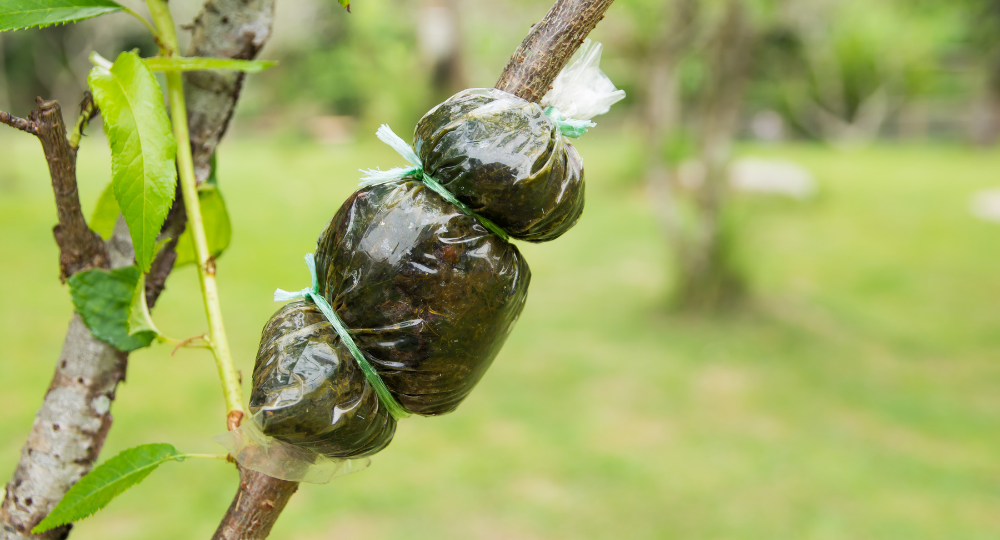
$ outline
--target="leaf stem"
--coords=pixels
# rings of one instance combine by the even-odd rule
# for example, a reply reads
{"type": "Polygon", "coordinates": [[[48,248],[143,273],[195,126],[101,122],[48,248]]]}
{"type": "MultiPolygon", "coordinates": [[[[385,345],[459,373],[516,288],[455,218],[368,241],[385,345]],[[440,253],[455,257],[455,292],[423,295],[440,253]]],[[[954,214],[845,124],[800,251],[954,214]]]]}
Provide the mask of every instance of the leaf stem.
{"type": "Polygon", "coordinates": [[[88,57],[89,61],[95,66],[110,70],[114,64],[105,58],[95,51],[92,51],[88,57]]]}
{"type": "Polygon", "coordinates": [[[143,17],[131,9],[126,6],[122,5],[125,12],[133,16],[142,22],[152,34],[156,38],[158,37],[158,33],[156,29],[143,17]]]}
{"type": "MultiPolygon", "coordinates": [[[[227,410],[227,424],[230,430],[237,427],[242,417],[242,393],[239,377],[234,367],[224,326],[215,274],[215,260],[210,254],[198,197],[197,186],[193,165],[185,99],[181,74],[174,71],[166,73],[168,96],[174,133],[177,144],[177,161],[182,192],[188,218],[188,227],[191,231],[198,265],[199,278],[209,326],[209,342],[213,351],[219,376],[222,384],[227,410]]],[[[166,0],[145,0],[159,31],[158,39],[162,56],[174,56],[178,48],[175,30],[166,0]]]]}
{"type": "Polygon", "coordinates": [[[224,454],[181,454],[176,457],[175,460],[182,461],[189,458],[202,459],[213,459],[225,461],[228,459],[228,456],[224,454]]]}

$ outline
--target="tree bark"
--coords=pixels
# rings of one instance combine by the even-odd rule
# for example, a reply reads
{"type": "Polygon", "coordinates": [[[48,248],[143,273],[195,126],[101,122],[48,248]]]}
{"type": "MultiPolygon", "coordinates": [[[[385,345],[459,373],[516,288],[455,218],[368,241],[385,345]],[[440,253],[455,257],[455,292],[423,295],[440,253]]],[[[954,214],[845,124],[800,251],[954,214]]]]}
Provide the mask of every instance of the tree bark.
{"type": "MultiPolygon", "coordinates": [[[[94,268],[107,268],[109,263],[108,252],[100,236],[89,228],[83,215],[79,199],[76,177],[76,150],[70,144],[59,103],[54,101],[46,102],[39,100],[37,107],[28,118],[36,127],[36,135],[41,142],[49,169],[56,203],[59,224],[55,226],[53,233],[60,250],[60,276],[63,281],[76,272],[94,268]]],[[[93,110],[92,98],[88,91],[81,106],[82,110],[93,110]]]]}
{"type": "MultiPolygon", "coordinates": [[[[48,514],[71,486],[93,467],[113,420],[109,411],[118,383],[124,380],[128,355],[93,337],[79,317],[72,316],[56,371],[23,450],[21,459],[7,488],[0,512],[0,540],[49,539],[66,538],[71,526],[57,528],[41,535],[30,535],[30,530],[48,514]]],[[[60,263],[63,279],[82,269],[126,266],[134,263],[134,253],[126,225],[120,218],[113,236],[106,244],[88,228],[81,211],[76,186],[75,165],[76,151],[66,138],[65,126],[55,102],[42,103],[27,121],[0,112],[0,122],[39,136],[49,165],[60,220],[55,232],[60,249],[60,263]]],[[[270,34],[274,0],[209,0],[195,23],[191,49],[201,56],[250,58],[257,54],[270,34]]],[[[242,86],[242,76],[195,85],[187,91],[195,163],[208,164],[229,122],[242,86]]],[[[174,264],[176,239],[184,229],[186,214],[179,196],[166,221],[160,237],[172,239],[156,258],[147,280],[147,302],[153,306],[174,264]]]]}
{"type": "MultiPolygon", "coordinates": [[[[188,56],[252,59],[256,57],[271,35],[274,13],[274,0],[209,0],[192,25],[192,36],[188,56]]],[[[207,179],[211,171],[210,160],[228,127],[245,79],[245,72],[197,71],[185,73],[184,78],[190,133],[196,176],[199,183],[207,179]]]]}
{"type": "Polygon", "coordinates": [[[241,481],[238,491],[212,539],[215,540],[250,540],[266,538],[289,500],[298,488],[298,483],[277,479],[254,471],[240,468],[241,481]]]}
{"type": "MultiPolygon", "coordinates": [[[[124,378],[128,355],[93,337],[80,317],[75,313],[71,319],[55,374],[33,425],[16,470],[6,489],[5,498],[0,508],[1,538],[65,538],[71,527],[65,526],[38,536],[30,536],[29,532],[51,509],[71,486],[90,469],[102,446],[111,423],[109,408],[118,383],[124,378]]],[[[59,223],[53,231],[60,250],[61,276],[64,280],[76,272],[94,268],[110,268],[115,261],[120,266],[129,265],[134,257],[130,242],[123,243],[120,229],[106,245],[87,225],[79,202],[76,174],[76,149],[70,146],[59,103],[39,101],[39,107],[31,113],[23,130],[35,134],[41,142],[49,167],[56,202],[59,223]]],[[[89,102],[86,98],[82,106],[86,110],[89,102]]]]}
{"type": "MultiPolygon", "coordinates": [[[[558,0],[538,24],[534,25],[511,59],[495,87],[534,102],[540,101],[558,74],[604,15],[613,0],[558,0]]],[[[212,540],[258,540],[266,538],[292,495],[298,487],[298,483],[281,480],[241,468],[241,483],[212,540]]]]}
{"type": "Polygon", "coordinates": [[[613,0],[556,0],[554,5],[539,23],[535,24],[512,56],[495,87],[532,102],[539,102],[550,89],[553,81],[589,34],[604,17],[613,0]]]}

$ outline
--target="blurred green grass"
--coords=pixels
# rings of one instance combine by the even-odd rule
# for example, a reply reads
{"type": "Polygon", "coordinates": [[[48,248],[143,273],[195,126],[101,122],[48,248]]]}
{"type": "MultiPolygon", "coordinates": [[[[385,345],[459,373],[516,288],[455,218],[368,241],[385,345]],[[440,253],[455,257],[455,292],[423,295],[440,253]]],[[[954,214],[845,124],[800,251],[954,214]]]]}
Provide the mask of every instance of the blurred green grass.
{"type": "MultiPolygon", "coordinates": [[[[742,258],[753,280],[754,303],[715,320],[678,315],[667,310],[670,281],[669,252],[640,182],[636,142],[599,132],[579,142],[588,163],[588,204],[582,223],[557,243],[520,246],[534,271],[530,299],[518,327],[477,391],[451,416],[401,422],[395,441],[367,470],[321,486],[303,485],[278,523],[273,538],[456,539],[624,538],[633,539],[985,539],[1000,536],[1000,363],[1000,227],[976,221],[966,212],[970,192],[997,183],[1000,153],[931,146],[881,146],[848,154],[817,146],[745,147],[742,152],[794,159],[816,173],[822,195],[802,204],[757,198],[738,202],[742,258]]],[[[227,141],[219,153],[221,184],[233,217],[234,244],[218,263],[223,306],[238,367],[249,375],[262,325],[277,307],[269,300],[275,286],[295,290],[309,281],[301,257],[353,187],[359,167],[394,166],[400,160],[366,136],[364,144],[330,147],[280,138],[227,141]]],[[[0,135],[0,236],[4,255],[0,259],[0,471],[7,479],[47,386],[71,309],[67,291],[58,281],[57,251],[49,233],[55,219],[42,153],[30,137],[0,135]]],[[[135,444],[167,441],[188,452],[218,452],[208,438],[224,429],[222,398],[209,354],[156,347],[131,355],[127,384],[120,387],[104,458],[135,444]]],[[[74,530],[74,539],[193,538],[210,536],[235,491],[237,475],[229,465],[197,461],[169,465],[74,530]]],[[[175,272],[154,315],[160,329],[182,338],[204,332],[203,314],[192,267],[175,272]]],[[[80,169],[84,207],[89,209],[109,176],[105,143],[97,136],[85,140],[80,169]]]]}

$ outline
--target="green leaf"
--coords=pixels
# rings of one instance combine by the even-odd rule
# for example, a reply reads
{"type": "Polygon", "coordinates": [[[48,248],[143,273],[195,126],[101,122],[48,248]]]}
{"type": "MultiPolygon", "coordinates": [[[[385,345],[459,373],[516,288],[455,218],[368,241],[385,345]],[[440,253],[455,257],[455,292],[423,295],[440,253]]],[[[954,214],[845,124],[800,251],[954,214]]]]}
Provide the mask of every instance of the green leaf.
{"type": "Polygon", "coordinates": [[[153,57],[144,60],[147,66],[154,71],[188,71],[217,70],[240,71],[250,73],[258,73],[277,64],[277,62],[271,61],[244,60],[203,57],[153,57]]]}
{"type": "Polygon", "coordinates": [[[171,444],[148,444],[126,450],[97,467],[70,488],[62,499],[45,519],[32,529],[32,533],[37,534],[53,528],[89,517],[109,504],[114,498],[142,481],[162,463],[184,457],[171,444]]]}
{"type": "Polygon", "coordinates": [[[110,344],[123,351],[128,352],[147,346],[157,337],[154,332],[140,332],[134,335],[129,335],[128,329],[129,309],[142,274],[135,265],[110,271],[95,269],[76,273],[68,279],[72,299],[77,312],[95,337],[110,344]]]}
{"type": "Polygon", "coordinates": [[[340,5],[349,12],[350,12],[350,0],[339,0],[340,5]]]}
{"type": "Polygon", "coordinates": [[[112,68],[93,67],[88,82],[103,117],[104,129],[110,143],[112,152],[112,183],[115,197],[128,225],[135,249],[137,263],[143,272],[148,272],[155,253],[156,240],[175,195],[176,177],[175,159],[176,144],[164,104],[162,92],[152,72],[134,52],[120,53],[112,68]]]}
{"type": "Polygon", "coordinates": [[[70,23],[118,11],[123,11],[124,7],[110,0],[3,0],[0,4],[0,32],[12,30],[18,30],[36,27],[41,28],[58,24],[70,23]]]}
{"type": "MultiPolygon", "coordinates": [[[[230,244],[231,238],[231,227],[229,215],[223,198],[220,191],[217,187],[206,182],[199,187],[199,203],[202,211],[203,223],[206,234],[209,251],[212,256],[218,258],[230,244]]],[[[179,239],[176,248],[177,258],[174,267],[197,263],[197,259],[190,230],[186,230],[179,239]]]]}
{"type": "Polygon", "coordinates": [[[115,198],[113,188],[113,183],[109,183],[98,200],[93,213],[89,224],[91,229],[98,233],[105,241],[111,237],[120,212],[117,200],[115,198]]]}
{"type": "Polygon", "coordinates": [[[140,276],[132,295],[132,300],[128,311],[127,326],[128,335],[133,336],[146,332],[150,332],[157,336],[161,334],[153,322],[147,305],[145,292],[146,274],[140,276]]]}
{"type": "Polygon", "coordinates": [[[206,183],[213,186],[218,186],[217,155],[217,151],[214,151],[210,158],[210,173],[206,183]]]}

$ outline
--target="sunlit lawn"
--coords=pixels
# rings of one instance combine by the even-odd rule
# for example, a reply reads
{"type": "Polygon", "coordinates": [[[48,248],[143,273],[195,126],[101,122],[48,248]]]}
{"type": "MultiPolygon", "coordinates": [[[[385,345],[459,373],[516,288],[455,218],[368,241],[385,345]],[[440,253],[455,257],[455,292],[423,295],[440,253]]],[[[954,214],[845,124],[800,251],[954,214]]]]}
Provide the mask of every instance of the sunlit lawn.
{"type": "MultiPolygon", "coordinates": [[[[821,189],[818,199],[803,203],[758,199],[741,203],[742,257],[754,286],[754,304],[716,320],[679,316],[666,310],[670,280],[669,252],[636,172],[640,157],[630,144],[600,133],[579,143],[588,165],[588,204],[582,223],[559,242],[520,246],[534,270],[529,302],[519,325],[485,380],[454,415],[403,421],[392,444],[367,470],[321,486],[303,485],[276,527],[273,538],[340,539],[994,539],[1000,531],[1000,226],[975,221],[966,211],[970,192],[1000,183],[1000,153],[920,146],[883,147],[850,153],[809,146],[743,149],[746,153],[793,158],[816,173],[821,189]]],[[[398,164],[390,150],[371,144],[325,147],[309,143],[249,139],[227,142],[220,152],[221,185],[233,216],[234,245],[219,262],[222,301],[239,369],[249,376],[261,327],[276,307],[270,300],[273,288],[299,289],[309,281],[301,257],[311,250],[316,236],[354,186],[358,168],[398,164]]],[[[0,448],[0,476],[6,482],[52,373],[71,308],[66,290],[58,281],[57,252],[49,231],[55,220],[44,164],[35,140],[7,132],[0,136],[0,448]]],[[[188,452],[218,452],[210,437],[224,429],[222,398],[210,355],[201,351],[178,352],[162,346],[131,355],[128,378],[114,406],[115,422],[102,457],[140,443],[169,442],[188,452]]],[[[218,461],[171,463],[73,532],[77,540],[208,538],[235,492],[237,472],[218,461]]],[[[179,338],[205,330],[194,270],[186,267],[173,276],[154,314],[160,329],[179,338]]],[[[103,139],[86,139],[80,168],[84,206],[89,209],[109,176],[103,139]]]]}

